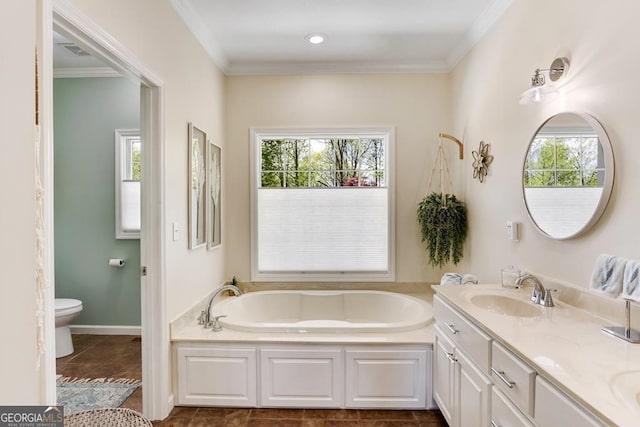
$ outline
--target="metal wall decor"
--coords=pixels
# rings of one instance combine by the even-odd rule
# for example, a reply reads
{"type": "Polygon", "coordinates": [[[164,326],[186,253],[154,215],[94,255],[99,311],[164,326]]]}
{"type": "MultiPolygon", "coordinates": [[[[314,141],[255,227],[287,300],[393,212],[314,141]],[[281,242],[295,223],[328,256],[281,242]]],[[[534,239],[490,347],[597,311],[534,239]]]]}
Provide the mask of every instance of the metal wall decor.
{"type": "Polygon", "coordinates": [[[474,171],[473,178],[478,179],[482,184],[488,172],[489,167],[492,162],[494,157],[489,154],[490,145],[481,140],[479,145],[479,149],[476,151],[472,151],[473,159],[474,157],[473,166],[474,171]]]}

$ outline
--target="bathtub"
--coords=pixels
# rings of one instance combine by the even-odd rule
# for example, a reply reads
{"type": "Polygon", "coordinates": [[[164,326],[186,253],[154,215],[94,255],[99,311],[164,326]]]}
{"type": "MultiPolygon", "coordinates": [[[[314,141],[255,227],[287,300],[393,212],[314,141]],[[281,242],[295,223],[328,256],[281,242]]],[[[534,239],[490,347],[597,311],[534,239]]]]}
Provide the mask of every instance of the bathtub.
{"type": "Polygon", "coordinates": [[[247,293],[237,298],[228,298],[212,307],[212,316],[223,316],[220,321],[224,328],[235,330],[254,332],[327,333],[391,332],[406,331],[422,328],[432,322],[432,309],[430,305],[419,299],[403,294],[381,291],[326,291],[279,290],[247,293]]]}

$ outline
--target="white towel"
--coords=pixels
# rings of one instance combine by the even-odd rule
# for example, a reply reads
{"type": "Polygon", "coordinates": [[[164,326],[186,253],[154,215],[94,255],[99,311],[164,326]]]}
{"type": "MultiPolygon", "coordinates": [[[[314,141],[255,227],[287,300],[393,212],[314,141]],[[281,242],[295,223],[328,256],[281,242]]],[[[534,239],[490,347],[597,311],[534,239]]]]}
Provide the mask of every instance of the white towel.
{"type": "Polygon", "coordinates": [[[629,260],[625,265],[623,281],[623,286],[622,297],[626,299],[630,299],[640,303],[640,261],[634,260],[629,260]]]}
{"type": "Polygon", "coordinates": [[[591,279],[590,288],[602,292],[611,297],[617,297],[622,291],[622,286],[625,266],[628,260],[624,258],[605,254],[602,254],[597,258],[595,267],[591,279]]]}
{"type": "Polygon", "coordinates": [[[445,273],[442,277],[441,276],[440,285],[460,285],[461,281],[462,275],[461,275],[457,273],[445,273]]]}
{"type": "Polygon", "coordinates": [[[467,283],[478,284],[478,279],[472,274],[464,274],[464,275],[456,273],[445,273],[441,278],[440,285],[446,285],[450,284],[457,285],[463,285],[467,283]]]}

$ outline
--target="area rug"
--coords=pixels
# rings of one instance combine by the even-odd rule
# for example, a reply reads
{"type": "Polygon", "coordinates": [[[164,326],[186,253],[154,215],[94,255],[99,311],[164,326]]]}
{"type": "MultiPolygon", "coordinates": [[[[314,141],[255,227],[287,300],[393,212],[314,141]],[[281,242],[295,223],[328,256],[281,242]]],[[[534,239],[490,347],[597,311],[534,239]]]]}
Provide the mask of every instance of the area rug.
{"type": "Polygon", "coordinates": [[[141,381],[132,379],[120,378],[100,378],[94,379],[63,377],[59,377],[56,382],[58,406],[64,406],[65,415],[87,410],[103,408],[117,408],[141,385],[141,381]]]}

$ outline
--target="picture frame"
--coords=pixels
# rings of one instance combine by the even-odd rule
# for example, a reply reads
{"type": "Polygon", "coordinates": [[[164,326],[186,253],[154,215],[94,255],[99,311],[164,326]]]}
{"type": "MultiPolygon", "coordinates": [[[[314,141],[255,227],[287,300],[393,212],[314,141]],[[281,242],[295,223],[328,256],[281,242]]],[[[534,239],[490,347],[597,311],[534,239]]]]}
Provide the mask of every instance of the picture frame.
{"type": "Polygon", "coordinates": [[[206,191],[207,187],[206,182],[206,164],[207,144],[206,133],[189,122],[188,127],[188,160],[189,164],[188,171],[188,213],[189,249],[196,249],[205,246],[207,242],[206,221],[206,191]]]}
{"type": "Polygon", "coordinates": [[[221,185],[222,170],[221,151],[221,147],[208,140],[207,147],[207,240],[207,246],[209,250],[221,245],[221,218],[222,214],[221,185]]]}

